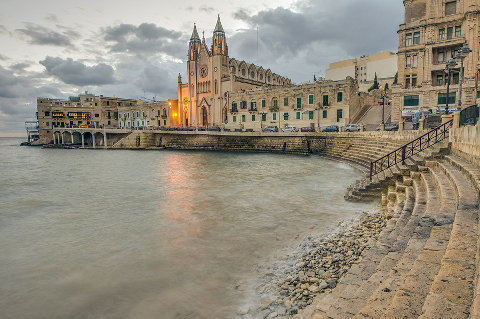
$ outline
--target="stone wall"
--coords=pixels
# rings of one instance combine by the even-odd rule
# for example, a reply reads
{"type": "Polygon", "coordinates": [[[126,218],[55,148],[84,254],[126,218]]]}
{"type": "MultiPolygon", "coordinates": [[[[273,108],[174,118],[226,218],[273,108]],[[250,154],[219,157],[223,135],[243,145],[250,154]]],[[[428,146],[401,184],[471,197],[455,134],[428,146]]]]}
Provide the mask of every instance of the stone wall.
{"type": "Polygon", "coordinates": [[[475,126],[469,126],[457,128],[451,128],[450,141],[452,145],[452,152],[463,157],[471,162],[475,163],[480,165],[480,125],[475,126]]]}

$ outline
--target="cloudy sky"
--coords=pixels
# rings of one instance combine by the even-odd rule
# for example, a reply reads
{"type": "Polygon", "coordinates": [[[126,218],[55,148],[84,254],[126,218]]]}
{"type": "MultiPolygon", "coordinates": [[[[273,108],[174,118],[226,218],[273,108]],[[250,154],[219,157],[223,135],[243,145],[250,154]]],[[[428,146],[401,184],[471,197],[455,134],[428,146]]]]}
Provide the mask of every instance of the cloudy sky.
{"type": "Polygon", "coordinates": [[[219,13],[226,33],[230,56],[269,68],[274,72],[289,77],[296,83],[312,80],[314,72],[318,76],[323,75],[331,62],[386,50],[396,51],[398,26],[403,20],[403,6],[401,0],[241,0],[183,0],[179,1],[153,0],[85,0],[81,1],[65,0],[9,0],[0,2],[0,135],[23,133],[25,120],[34,119],[37,96],[62,98],[88,91],[98,95],[137,98],[145,97],[160,100],[176,98],[178,73],[186,76],[187,45],[195,22],[200,33],[205,30],[205,37],[209,42],[219,13]],[[259,40],[257,53],[257,27],[259,40]]]}

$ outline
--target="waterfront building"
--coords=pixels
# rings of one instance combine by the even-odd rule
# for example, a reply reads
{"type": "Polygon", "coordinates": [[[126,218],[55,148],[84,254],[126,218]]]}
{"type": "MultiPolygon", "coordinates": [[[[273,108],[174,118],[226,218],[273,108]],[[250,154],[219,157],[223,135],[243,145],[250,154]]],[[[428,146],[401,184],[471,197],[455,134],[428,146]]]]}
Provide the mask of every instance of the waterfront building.
{"type": "Polygon", "coordinates": [[[170,108],[178,106],[176,100],[170,100],[167,102],[149,102],[141,100],[99,96],[85,92],[86,93],[78,96],[72,96],[67,99],[59,99],[44,97],[37,97],[37,111],[38,129],[40,137],[40,143],[50,143],[53,139],[53,130],[60,128],[130,128],[134,127],[141,128],[157,128],[161,126],[170,126],[170,108]],[[127,114],[131,116],[133,111],[134,116],[129,118],[127,114]]]}
{"type": "Polygon", "coordinates": [[[280,129],[287,126],[293,126],[297,128],[310,127],[318,129],[330,125],[344,126],[350,123],[350,116],[359,111],[361,104],[361,99],[358,94],[358,82],[350,77],[340,81],[332,81],[322,80],[311,83],[278,87],[262,87],[246,91],[230,92],[226,93],[226,99],[229,106],[226,128],[232,129],[252,129],[257,131],[266,126],[276,126],[280,129]]]}
{"type": "Polygon", "coordinates": [[[211,45],[208,49],[204,36],[200,39],[195,25],[188,46],[187,82],[183,84],[180,73],[178,79],[178,96],[179,106],[177,110],[180,115],[180,126],[206,126],[221,125],[226,123],[228,115],[228,105],[226,97],[226,93],[252,89],[263,86],[272,87],[290,85],[291,80],[271,72],[271,70],[229,57],[226,35],[219,16],[214,31],[211,45]]]}
{"type": "MultiPolygon", "coordinates": [[[[463,96],[463,105],[467,106],[475,103],[478,93],[479,53],[479,24],[480,4],[478,0],[467,0],[459,1],[451,0],[437,1],[415,0],[404,0],[405,12],[404,23],[400,25],[398,32],[399,39],[398,54],[398,84],[392,87],[392,121],[397,122],[402,121],[402,111],[437,109],[442,109],[446,107],[447,77],[445,71],[447,61],[454,57],[463,44],[467,43],[472,50],[466,57],[464,61],[463,96]]],[[[454,108],[458,101],[456,94],[459,84],[460,62],[451,70],[450,84],[449,107],[454,108]]]]}
{"type": "Polygon", "coordinates": [[[359,91],[366,92],[372,85],[376,75],[379,84],[384,86],[388,83],[390,87],[394,82],[395,76],[398,70],[397,65],[397,55],[393,52],[385,51],[358,58],[345,60],[331,63],[326,71],[325,76],[326,79],[335,81],[342,80],[349,76],[355,79],[359,82],[359,91]]]}

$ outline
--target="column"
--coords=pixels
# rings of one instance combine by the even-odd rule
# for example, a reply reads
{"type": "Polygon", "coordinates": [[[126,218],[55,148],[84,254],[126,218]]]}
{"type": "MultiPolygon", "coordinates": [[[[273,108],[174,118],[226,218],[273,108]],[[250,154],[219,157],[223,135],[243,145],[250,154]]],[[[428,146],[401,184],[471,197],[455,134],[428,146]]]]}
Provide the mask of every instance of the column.
{"type": "Polygon", "coordinates": [[[81,133],[81,136],[82,148],[84,148],[84,133],[81,133]]]}
{"type": "Polygon", "coordinates": [[[454,116],[453,119],[454,119],[453,123],[453,127],[455,128],[459,128],[460,126],[460,111],[458,110],[454,112],[454,116]]]}
{"type": "Polygon", "coordinates": [[[71,132],[71,144],[74,144],[74,141],[73,132],[71,132]]]}
{"type": "Polygon", "coordinates": [[[59,133],[61,134],[62,144],[64,144],[64,132],[59,133]]]}
{"type": "Polygon", "coordinates": [[[106,133],[105,131],[103,135],[104,139],[104,147],[107,148],[107,138],[106,133]]]}
{"type": "Polygon", "coordinates": [[[95,147],[95,134],[93,131],[92,136],[92,145],[94,149],[95,147]]]}
{"type": "Polygon", "coordinates": [[[420,118],[419,121],[419,128],[417,129],[421,130],[424,130],[425,128],[425,120],[424,118],[420,118]]]}

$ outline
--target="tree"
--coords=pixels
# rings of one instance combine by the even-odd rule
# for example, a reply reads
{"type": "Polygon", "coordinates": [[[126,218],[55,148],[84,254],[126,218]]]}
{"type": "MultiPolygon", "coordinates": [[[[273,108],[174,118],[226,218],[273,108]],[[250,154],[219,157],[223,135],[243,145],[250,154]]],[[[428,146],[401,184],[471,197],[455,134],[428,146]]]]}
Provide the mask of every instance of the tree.
{"type": "Polygon", "coordinates": [[[385,90],[388,90],[389,88],[389,86],[387,82],[385,85],[385,90]]]}
{"type": "Polygon", "coordinates": [[[369,92],[375,89],[379,89],[378,78],[377,79],[377,75],[375,72],[374,82],[372,86],[368,89],[368,93],[369,92]]]}
{"type": "Polygon", "coordinates": [[[393,84],[397,84],[398,82],[398,72],[396,72],[394,79],[393,84]]]}

